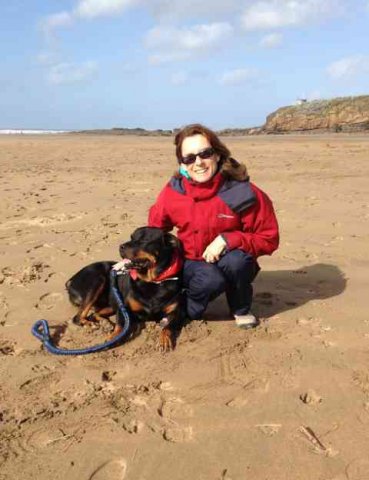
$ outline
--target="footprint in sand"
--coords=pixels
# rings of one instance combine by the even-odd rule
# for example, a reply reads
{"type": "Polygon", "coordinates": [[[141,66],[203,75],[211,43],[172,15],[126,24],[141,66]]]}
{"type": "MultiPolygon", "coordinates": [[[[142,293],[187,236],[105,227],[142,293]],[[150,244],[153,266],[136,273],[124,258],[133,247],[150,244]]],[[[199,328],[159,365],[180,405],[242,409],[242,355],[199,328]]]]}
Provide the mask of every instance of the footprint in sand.
{"type": "Polygon", "coordinates": [[[163,431],[163,439],[169,442],[177,443],[178,442],[183,443],[181,442],[186,442],[190,441],[193,437],[193,430],[191,426],[187,426],[189,427],[172,427],[164,428],[163,431]]]}
{"type": "MultiPolygon", "coordinates": [[[[0,292],[0,311],[6,312],[9,308],[9,305],[5,296],[0,292]]],[[[0,284],[2,283],[1,280],[1,275],[0,278],[0,284]]]]}
{"type": "Polygon", "coordinates": [[[127,468],[127,463],[125,459],[121,458],[122,459],[117,459],[106,462],[100,466],[93,472],[91,476],[88,477],[88,480],[123,480],[125,476],[127,468]]]}
{"type": "Polygon", "coordinates": [[[33,452],[44,449],[55,444],[63,445],[63,442],[69,441],[74,436],[70,435],[66,435],[62,430],[55,428],[50,428],[50,426],[47,430],[39,429],[34,431],[24,438],[21,444],[22,449],[26,452],[33,452]]]}
{"type": "Polygon", "coordinates": [[[193,436],[193,430],[192,426],[188,424],[188,420],[193,414],[191,407],[188,405],[181,399],[177,397],[173,397],[162,401],[162,405],[159,407],[158,412],[159,416],[167,423],[162,429],[162,435],[164,440],[175,443],[180,442],[187,442],[192,440],[193,436]],[[188,425],[183,425],[184,421],[188,425]]]}
{"type": "Polygon", "coordinates": [[[351,480],[365,480],[368,478],[369,464],[369,460],[362,458],[360,459],[355,460],[351,463],[350,463],[346,469],[346,477],[350,479],[351,480]]]}
{"type": "Polygon", "coordinates": [[[32,283],[41,279],[44,273],[49,267],[46,263],[39,261],[35,261],[30,265],[13,270],[13,268],[9,266],[3,267],[1,271],[1,276],[0,283],[12,286],[24,286],[30,283],[32,283]]]}
{"type": "Polygon", "coordinates": [[[58,304],[64,300],[64,298],[62,294],[57,292],[51,292],[43,295],[39,298],[39,301],[34,306],[38,309],[43,309],[50,310],[58,306],[58,304]]]}
{"type": "Polygon", "coordinates": [[[249,401],[247,397],[241,396],[237,396],[233,398],[225,403],[225,404],[227,407],[236,408],[243,408],[247,405],[248,401],[249,401]]]}
{"type": "Polygon", "coordinates": [[[15,344],[6,340],[0,340],[0,356],[3,355],[14,355],[15,353],[15,344]]]}
{"type": "Polygon", "coordinates": [[[176,419],[181,418],[187,418],[192,416],[192,411],[191,407],[184,402],[181,398],[176,397],[172,397],[162,402],[161,406],[158,410],[159,415],[163,418],[167,418],[171,419],[176,418],[176,419]]]}
{"type": "Polygon", "coordinates": [[[273,294],[269,292],[260,292],[256,294],[255,297],[258,301],[258,303],[262,304],[263,305],[269,306],[273,305],[273,294]]]}

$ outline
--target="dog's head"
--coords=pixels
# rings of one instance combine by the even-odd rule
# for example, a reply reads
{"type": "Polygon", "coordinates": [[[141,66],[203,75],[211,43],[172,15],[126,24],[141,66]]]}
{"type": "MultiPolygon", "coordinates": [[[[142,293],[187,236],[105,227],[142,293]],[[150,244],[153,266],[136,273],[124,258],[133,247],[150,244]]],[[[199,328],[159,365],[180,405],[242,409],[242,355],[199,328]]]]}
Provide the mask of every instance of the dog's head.
{"type": "Polygon", "coordinates": [[[144,280],[150,281],[154,279],[163,271],[168,267],[172,260],[173,252],[179,249],[180,244],[177,238],[173,235],[155,227],[140,227],[133,232],[131,236],[131,240],[120,245],[119,249],[121,257],[131,261],[130,268],[134,268],[137,272],[140,278],[144,280]]]}

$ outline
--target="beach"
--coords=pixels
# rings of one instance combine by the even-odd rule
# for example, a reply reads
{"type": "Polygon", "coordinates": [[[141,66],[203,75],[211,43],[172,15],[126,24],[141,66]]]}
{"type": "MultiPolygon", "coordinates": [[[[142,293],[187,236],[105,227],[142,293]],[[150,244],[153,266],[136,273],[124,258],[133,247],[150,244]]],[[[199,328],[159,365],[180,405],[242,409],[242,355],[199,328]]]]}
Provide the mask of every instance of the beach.
{"type": "Polygon", "coordinates": [[[237,160],[246,163],[252,181],[272,198],[280,224],[281,248],[270,257],[260,257],[261,271],[254,282],[254,313],[262,320],[259,328],[249,331],[238,329],[231,318],[223,295],[211,304],[203,320],[191,322],[182,329],[175,351],[164,354],[157,350],[159,327],[149,321],[135,338],[111,350],[84,356],[57,356],[46,351],[30,331],[37,319],[47,319],[56,342],[63,348],[79,348],[103,342],[112,327],[108,321],[95,329],[82,328],[70,322],[76,310],[69,304],[64,283],[85,264],[101,260],[120,260],[118,247],[138,227],[146,224],[148,209],[176,168],[173,138],[62,134],[0,136],[0,173],[3,192],[0,213],[0,480],[150,480],[280,480],[369,480],[369,318],[367,313],[369,228],[368,165],[369,135],[303,135],[228,137],[223,139],[237,160]]]}

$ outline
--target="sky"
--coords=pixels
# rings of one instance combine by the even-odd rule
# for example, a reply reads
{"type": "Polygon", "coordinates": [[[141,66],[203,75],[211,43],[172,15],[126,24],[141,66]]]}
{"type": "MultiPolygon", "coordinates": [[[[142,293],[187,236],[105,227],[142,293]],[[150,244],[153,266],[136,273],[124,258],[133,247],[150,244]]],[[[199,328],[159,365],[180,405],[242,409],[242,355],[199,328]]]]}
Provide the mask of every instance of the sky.
{"type": "Polygon", "coordinates": [[[214,129],[258,126],[264,124],[266,116],[280,107],[293,104],[299,99],[315,100],[341,96],[369,94],[369,0],[47,0],[0,0],[0,128],[59,129],[127,128],[172,129],[198,121],[214,129]]]}

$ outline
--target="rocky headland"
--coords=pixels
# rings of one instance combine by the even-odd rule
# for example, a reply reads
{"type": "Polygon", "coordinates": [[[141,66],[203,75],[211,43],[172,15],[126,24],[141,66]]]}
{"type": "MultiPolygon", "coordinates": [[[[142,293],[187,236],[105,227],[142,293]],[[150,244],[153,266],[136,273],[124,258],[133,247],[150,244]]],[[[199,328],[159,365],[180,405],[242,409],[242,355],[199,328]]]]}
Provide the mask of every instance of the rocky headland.
{"type": "Polygon", "coordinates": [[[369,95],[364,96],[334,98],[329,100],[302,101],[300,104],[280,108],[274,112],[267,116],[265,125],[260,129],[260,133],[275,134],[302,132],[300,133],[353,132],[369,132],[369,95]]]}

